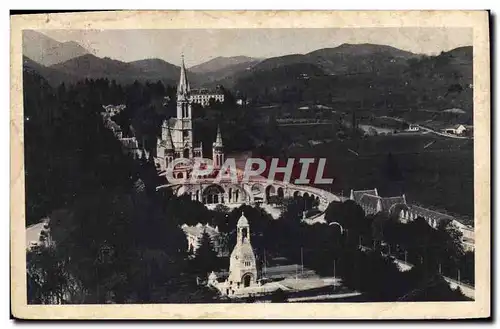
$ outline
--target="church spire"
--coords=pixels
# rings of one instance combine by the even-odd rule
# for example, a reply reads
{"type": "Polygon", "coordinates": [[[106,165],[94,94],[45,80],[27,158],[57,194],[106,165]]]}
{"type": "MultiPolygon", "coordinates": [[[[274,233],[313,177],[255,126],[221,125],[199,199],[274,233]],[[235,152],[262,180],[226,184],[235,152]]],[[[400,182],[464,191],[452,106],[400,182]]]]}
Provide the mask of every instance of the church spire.
{"type": "Polygon", "coordinates": [[[168,125],[167,124],[167,129],[165,139],[165,149],[168,150],[174,150],[174,147],[171,134],[170,126],[168,125]]]}
{"type": "Polygon", "coordinates": [[[214,144],[214,147],[223,147],[222,135],[221,134],[220,127],[218,124],[217,129],[217,131],[216,140],[214,144]]]}
{"type": "Polygon", "coordinates": [[[179,95],[181,94],[185,95],[185,94],[189,93],[190,89],[189,82],[188,82],[186,70],[184,62],[184,55],[181,56],[182,60],[181,67],[180,78],[177,90],[177,94],[179,95]]]}

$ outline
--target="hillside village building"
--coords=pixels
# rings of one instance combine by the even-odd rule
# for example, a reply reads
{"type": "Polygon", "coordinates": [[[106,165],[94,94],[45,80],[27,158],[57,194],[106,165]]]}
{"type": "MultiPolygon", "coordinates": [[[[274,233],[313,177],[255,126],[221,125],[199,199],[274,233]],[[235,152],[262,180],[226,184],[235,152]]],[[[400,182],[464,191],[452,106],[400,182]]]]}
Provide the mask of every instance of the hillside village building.
{"type": "Polygon", "coordinates": [[[106,114],[110,116],[113,116],[118,114],[124,110],[125,108],[126,110],[126,105],[122,104],[118,105],[109,104],[111,105],[103,105],[103,109],[104,109],[106,114]]]}
{"type": "Polygon", "coordinates": [[[211,100],[218,102],[223,103],[225,98],[223,92],[219,89],[221,88],[217,88],[214,90],[204,89],[200,89],[192,90],[191,92],[190,99],[192,103],[200,104],[201,106],[205,107],[209,105],[211,100]]]}
{"type": "Polygon", "coordinates": [[[406,131],[411,132],[418,132],[420,130],[419,126],[414,124],[410,124],[407,129],[406,131]]]}
{"type": "MultiPolygon", "coordinates": [[[[193,102],[193,95],[189,83],[184,63],[184,58],[182,58],[181,70],[180,77],[177,89],[177,113],[175,118],[171,118],[163,122],[161,136],[157,142],[157,154],[156,161],[161,171],[165,171],[170,164],[178,158],[190,159],[193,163],[195,158],[204,158],[202,142],[195,142],[193,131],[192,106],[193,102]]],[[[219,128],[217,128],[216,140],[213,144],[212,152],[214,169],[219,169],[224,162],[224,147],[221,133],[219,128]]],[[[175,178],[187,178],[189,174],[189,167],[176,166],[173,170],[175,178]]]]}
{"type": "MultiPolygon", "coordinates": [[[[122,151],[127,154],[131,155],[135,158],[142,158],[149,159],[150,155],[150,152],[144,148],[141,148],[137,139],[135,136],[129,137],[125,137],[121,128],[112,118],[112,116],[118,113],[127,107],[124,105],[108,105],[103,107],[106,111],[101,113],[102,118],[104,126],[111,131],[116,138],[120,141],[122,147],[122,151]]],[[[128,129],[133,133],[133,128],[131,127],[128,129]]]]}
{"type": "Polygon", "coordinates": [[[458,125],[450,128],[446,128],[445,131],[445,133],[459,135],[465,134],[463,133],[467,132],[467,127],[463,125],[458,125]]]}
{"type": "Polygon", "coordinates": [[[187,247],[188,252],[193,253],[199,248],[201,240],[200,240],[203,234],[206,233],[208,234],[212,242],[214,249],[220,257],[223,252],[220,242],[220,233],[217,226],[213,227],[208,224],[202,225],[204,224],[199,223],[195,226],[190,226],[184,223],[181,227],[186,236],[188,248],[187,247]]]}
{"type": "Polygon", "coordinates": [[[385,213],[396,218],[403,223],[407,223],[414,220],[419,217],[424,218],[432,228],[437,229],[440,225],[450,223],[456,227],[462,234],[462,244],[465,250],[474,250],[474,228],[468,225],[462,223],[452,216],[415,205],[407,204],[405,195],[393,197],[380,197],[376,188],[371,190],[351,190],[349,199],[360,205],[366,215],[381,213],[385,213]]]}

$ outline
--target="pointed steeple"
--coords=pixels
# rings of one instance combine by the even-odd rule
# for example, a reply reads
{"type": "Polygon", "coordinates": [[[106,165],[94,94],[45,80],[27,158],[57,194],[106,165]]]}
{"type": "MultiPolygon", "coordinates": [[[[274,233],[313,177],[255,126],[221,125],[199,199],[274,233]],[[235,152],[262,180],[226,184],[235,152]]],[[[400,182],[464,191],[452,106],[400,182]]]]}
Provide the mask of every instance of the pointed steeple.
{"type": "Polygon", "coordinates": [[[216,140],[213,146],[216,147],[223,147],[222,134],[221,136],[220,126],[218,125],[217,127],[217,131],[216,140]]]}
{"type": "Polygon", "coordinates": [[[174,147],[171,134],[170,126],[168,124],[166,130],[167,128],[165,143],[165,149],[168,150],[174,150],[174,147]]]}
{"type": "Polygon", "coordinates": [[[189,82],[188,82],[186,70],[184,62],[184,55],[182,55],[182,60],[181,67],[180,78],[177,90],[177,94],[179,95],[181,94],[185,95],[189,93],[190,89],[189,82]]]}

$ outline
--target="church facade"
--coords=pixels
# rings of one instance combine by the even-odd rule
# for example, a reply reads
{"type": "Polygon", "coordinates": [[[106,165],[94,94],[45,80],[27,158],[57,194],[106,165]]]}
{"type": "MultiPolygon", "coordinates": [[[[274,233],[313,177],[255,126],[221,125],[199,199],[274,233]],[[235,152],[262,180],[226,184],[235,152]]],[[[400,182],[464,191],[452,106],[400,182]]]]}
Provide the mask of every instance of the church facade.
{"type": "MultiPolygon", "coordinates": [[[[176,117],[165,120],[162,125],[160,138],[157,139],[156,161],[157,165],[161,171],[165,171],[174,160],[178,158],[182,158],[192,160],[204,158],[202,142],[195,142],[193,131],[193,122],[192,109],[193,99],[184,62],[183,56],[179,82],[177,87],[176,102],[176,117]]],[[[219,169],[224,160],[224,147],[219,126],[217,129],[216,140],[213,144],[212,153],[214,168],[219,169]]],[[[177,167],[173,169],[177,178],[186,178],[189,173],[188,168],[177,167]]]]}

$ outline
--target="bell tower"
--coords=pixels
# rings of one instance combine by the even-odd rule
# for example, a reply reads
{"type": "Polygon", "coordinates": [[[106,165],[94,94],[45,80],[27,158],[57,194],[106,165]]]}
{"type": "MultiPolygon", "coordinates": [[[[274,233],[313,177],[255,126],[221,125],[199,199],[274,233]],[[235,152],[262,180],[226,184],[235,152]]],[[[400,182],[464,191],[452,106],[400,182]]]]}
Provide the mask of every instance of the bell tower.
{"type": "Polygon", "coordinates": [[[183,55],[182,57],[180,77],[177,89],[177,117],[175,129],[173,137],[176,143],[176,149],[178,149],[181,157],[186,158],[193,158],[193,142],[192,119],[192,112],[190,92],[190,87],[187,76],[183,55]]]}
{"type": "Polygon", "coordinates": [[[255,285],[257,282],[258,277],[257,276],[256,259],[250,240],[250,229],[248,221],[243,212],[237,224],[237,241],[230,258],[230,264],[228,281],[233,290],[235,290],[255,285]]]}
{"type": "Polygon", "coordinates": [[[165,136],[162,136],[162,138],[165,142],[165,155],[164,153],[165,158],[165,162],[166,168],[172,163],[175,157],[175,150],[172,139],[170,128],[167,123],[165,128],[167,128],[162,131],[163,132],[165,136]]]}

